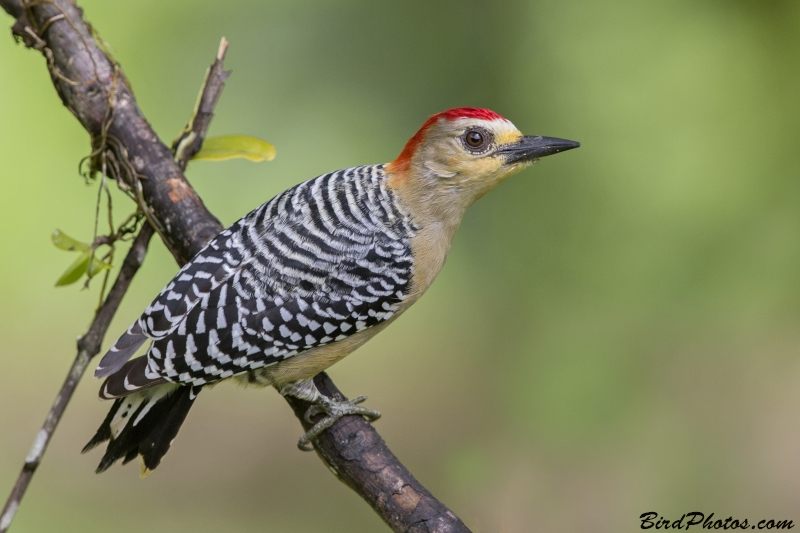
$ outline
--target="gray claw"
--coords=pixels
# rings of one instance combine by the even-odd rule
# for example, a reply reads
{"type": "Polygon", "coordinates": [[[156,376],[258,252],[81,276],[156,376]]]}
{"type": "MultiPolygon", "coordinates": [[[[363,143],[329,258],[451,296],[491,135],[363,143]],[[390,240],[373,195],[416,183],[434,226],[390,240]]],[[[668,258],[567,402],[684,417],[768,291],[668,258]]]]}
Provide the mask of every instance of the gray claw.
{"type": "Polygon", "coordinates": [[[313,451],[313,446],[310,442],[318,437],[318,435],[333,425],[339,418],[349,415],[355,415],[362,416],[371,421],[376,420],[381,417],[381,413],[375,410],[362,407],[357,407],[357,404],[364,402],[367,398],[366,396],[361,396],[354,399],[341,402],[337,402],[325,397],[317,404],[310,406],[303,417],[310,423],[312,418],[318,414],[325,412],[328,416],[314,425],[310,430],[299,439],[298,444],[298,448],[304,451],[313,451]]]}
{"type": "Polygon", "coordinates": [[[312,423],[312,418],[318,414],[326,412],[325,410],[316,404],[309,407],[306,412],[304,416],[305,420],[309,423],[312,423]]]}

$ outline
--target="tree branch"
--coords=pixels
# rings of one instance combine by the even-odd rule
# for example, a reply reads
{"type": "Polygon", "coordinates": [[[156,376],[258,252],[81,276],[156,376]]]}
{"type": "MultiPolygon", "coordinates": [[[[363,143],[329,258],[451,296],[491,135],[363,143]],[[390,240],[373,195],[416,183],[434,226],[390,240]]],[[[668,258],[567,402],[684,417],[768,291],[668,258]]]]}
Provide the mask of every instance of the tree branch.
{"type": "MultiPolygon", "coordinates": [[[[208,74],[192,118],[175,143],[175,155],[159,140],[139,109],[121,69],[95,37],[93,30],[82,18],[82,11],[71,0],[0,0],[0,5],[17,20],[11,31],[28,46],[41,51],[46,59],[53,83],[62,101],[91,135],[93,152],[89,164],[90,173],[104,171],[138,202],[180,265],[184,264],[223,228],[219,222],[207,209],[183,175],[182,168],[200,146],[227,74],[221,69],[226,47],[224,40],[208,74]]],[[[361,417],[349,416],[339,420],[314,443],[319,455],[343,481],[365,499],[395,532],[469,532],[466,526],[418,482],[389,450],[374,428],[361,417]]],[[[342,395],[324,373],[315,378],[323,394],[342,399],[342,395]]],[[[310,404],[287,398],[301,422],[308,427],[302,416],[310,404]]],[[[11,516],[20,502],[9,500],[4,516],[11,516]]],[[[37,465],[42,454],[37,452],[37,465]]]]}
{"type": "Polygon", "coordinates": [[[184,169],[193,155],[197,153],[201,148],[213,115],[214,110],[225,83],[232,72],[223,70],[223,64],[228,46],[227,41],[223,36],[214,63],[208,68],[195,108],[188,124],[177,138],[173,141],[172,150],[175,155],[175,161],[184,169]]]}
{"type": "MultiPolygon", "coordinates": [[[[162,238],[179,263],[184,264],[192,257],[213,237],[223,229],[221,224],[205,207],[197,194],[187,181],[168,147],[161,142],[141,112],[118,64],[96,41],[92,28],[82,20],[82,10],[69,0],[40,0],[25,4],[24,15],[11,30],[29,46],[39,50],[45,55],[53,83],[63,103],[76,117],[91,136],[93,152],[90,164],[90,171],[99,171],[103,157],[112,162],[109,173],[123,189],[140,199],[151,220],[155,220],[162,238]]],[[[19,12],[20,0],[1,0],[0,4],[11,14],[19,12]]]]}
{"type": "MultiPolygon", "coordinates": [[[[468,529],[458,517],[421,485],[391,451],[378,433],[362,416],[346,416],[319,436],[314,443],[319,456],[339,479],[367,501],[385,522],[396,532],[419,533],[469,533],[468,529]]],[[[315,384],[324,395],[339,401],[347,400],[324,371],[314,378],[315,384]]],[[[309,423],[303,417],[310,404],[287,395],[288,401],[306,431],[326,415],[320,413],[309,423]]]]}
{"type": "Polygon", "coordinates": [[[0,516],[0,533],[5,533],[9,527],[30,482],[43,456],[55,430],[80,380],[87,368],[91,359],[99,353],[103,339],[116,311],[134,276],[142,264],[153,232],[152,227],[146,224],[140,230],[125,259],[118,275],[105,301],[98,311],[87,333],[78,340],[78,354],[45,420],[42,428],[37,435],[16,482],[0,516]]]}

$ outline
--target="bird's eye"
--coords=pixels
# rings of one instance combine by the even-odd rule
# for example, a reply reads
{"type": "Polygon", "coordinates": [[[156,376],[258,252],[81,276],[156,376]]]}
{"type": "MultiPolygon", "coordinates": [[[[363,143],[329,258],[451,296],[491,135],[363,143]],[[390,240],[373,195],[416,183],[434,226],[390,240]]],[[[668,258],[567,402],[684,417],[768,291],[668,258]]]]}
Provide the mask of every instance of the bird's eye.
{"type": "Polygon", "coordinates": [[[472,131],[467,134],[466,140],[468,145],[476,148],[480,146],[484,141],[483,136],[480,132],[472,131]]]}
{"type": "Polygon", "coordinates": [[[475,154],[484,153],[489,147],[492,141],[492,137],[491,133],[482,128],[471,128],[464,133],[461,138],[464,145],[467,150],[475,154]]]}

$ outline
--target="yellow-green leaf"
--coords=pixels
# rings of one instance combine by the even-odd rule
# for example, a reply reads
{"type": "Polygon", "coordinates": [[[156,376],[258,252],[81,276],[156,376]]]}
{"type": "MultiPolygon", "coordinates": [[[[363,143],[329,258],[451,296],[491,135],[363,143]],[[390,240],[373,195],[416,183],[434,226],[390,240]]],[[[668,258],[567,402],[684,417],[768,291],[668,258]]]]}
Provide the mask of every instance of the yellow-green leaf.
{"type": "Polygon", "coordinates": [[[56,247],[63,250],[72,251],[86,251],[90,248],[89,244],[78,241],[57,229],[53,233],[51,236],[51,240],[56,247]]]}
{"type": "Polygon", "coordinates": [[[201,150],[191,159],[196,160],[219,161],[235,158],[243,158],[254,162],[269,161],[275,158],[276,152],[274,146],[261,139],[244,135],[229,135],[225,136],[213,137],[204,140],[201,150]]]}
{"type": "Polygon", "coordinates": [[[91,278],[98,274],[104,270],[110,270],[111,266],[101,261],[95,257],[92,262],[91,268],[88,268],[87,264],[87,270],[86,274],[91,278]]]}
{"type": "Polygon", "coordinates": [[[91,255],[91,250],[86,250],[81,253],[77,259],[73,262],[56,282],[56,286],[65,286],[77,282],[84,274],[90,278],[103,271],[111,268],[110,266],[96,258],[92,259],[91,270],[89,267],[91,255]]]}
{"type": "Polygon", "coordinates": [[[56,286],[65,286],[77,282],[83,275],[87,273],[87,270],[91,256],[91,252],[87,250],[81,253],[77,259],[73,262],[56,282],[56,286]]]}

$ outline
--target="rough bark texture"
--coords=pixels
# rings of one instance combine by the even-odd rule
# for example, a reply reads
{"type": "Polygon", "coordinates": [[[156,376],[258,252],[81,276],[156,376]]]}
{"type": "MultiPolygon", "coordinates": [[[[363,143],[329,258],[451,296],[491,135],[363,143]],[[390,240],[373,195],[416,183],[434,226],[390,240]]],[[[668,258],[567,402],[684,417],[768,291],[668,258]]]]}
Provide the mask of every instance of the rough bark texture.
{"type": "MultiPolygon", "coordinates": [[[[196,112],[175,145],[177,155],[159,140],[139,109],[121,69],[97,43],[79,8],[71,0],[0,0],[0,5],[17,20],[11,31],[27,45],[43,52],[55,87],[64,104],[75,115],[92,137],[91,171],[103,170],[137,200],[179,264],[184,264],[223,228],[208,210],[183,175],[182,169],[189,157],[185,154],[198,150],[227,74],[222,70],[225,42],[210,70],[196,112]],[[193,131],[199,138],[199,143],[189,137],[193,131]],[[186,149],[185,153],[179,150],[182,140],[186,149]],[[210,80],[216,71],[218,79],[210,80]]],[[[469,532],[466,526],[418,482],[389,450],[374,428],[361,417],[349,416],[341,419],[314,442],[319,455],[343,481],[365,499],[395,532],[469,532]]],[[[32,468],[18,495],[16,487],[0,519],[0,533],[6,531],[32,473],[32,468]]],[[[344,398],[325,373],[315,378],[323,393],[340,399],[344,398]]],[[[288,399],[304,426],[309,427],[303,416],[310,404],[294,399],[288,399]]],[[[80,372],[69,374],[76,384],[92,355],[87,352],[80,372]]],[[[43,446],[37,454],[37,466],[44,451],[43,446]]],[[[99,340],[92,338],[99,351],[99,340]]]]}
{"type": "Polygon", "coordinates": [[[24,12],[24,20],[13,27],[13,32],[29,46],[44,52],[54,85],[63,103],[76,117],[91,136],[96,156],[91,164],[97,169],[99,156],[104,150],[112,153],[120,170],[115,177],[121,185],[136,193],[140,187],[144,202],[159,223],[162,237],[178,262],[182,264],[188,261],[213,237],[223,229],[221,223],[208,211],[199,197],[185,178],[170,149],[160,141],[139,109],[121,69],[96,43],[89,26],[83,21],[82,12],[73,2],[60,0],[32,2],[23,11],[20,0],[3,0],[2,5],[11,15],[24,12]]]}
{"type": "MultiPolygon", "coordinates": [[[[420,533],[469,532],[467,528],[458,517],[421,485],[390,450],[382,438],[364,418],[359,416],[347,416],[319,436],[314,443],[318,455],[331,469],[339,479],[365,499],[389,526],[396,532],[420,533]]],[[[324,395],[342,401],[347,399],[338,389],[327,374],[323,372],[315,377],[315,384],[324,395]]],[[[306,430],[323,418],[323,414],[317,415],[310,423],[303,418],[308,404],[288,396],[287,399],[306,430]]]]}

